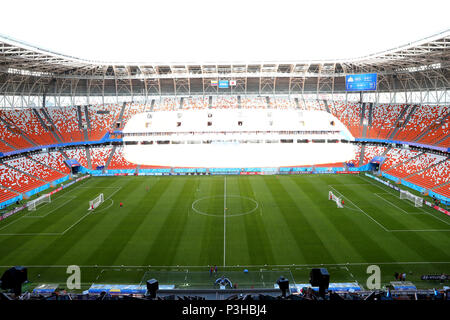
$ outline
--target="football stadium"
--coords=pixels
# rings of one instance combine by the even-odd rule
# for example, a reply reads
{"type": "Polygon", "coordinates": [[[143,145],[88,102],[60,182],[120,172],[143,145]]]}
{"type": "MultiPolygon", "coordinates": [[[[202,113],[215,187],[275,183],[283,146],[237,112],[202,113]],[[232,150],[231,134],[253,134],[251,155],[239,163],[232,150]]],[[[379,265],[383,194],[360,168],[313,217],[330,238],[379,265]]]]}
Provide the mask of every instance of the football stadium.
{"type": "Polygon", "coordinates": [[[384,51],[350,59],[231,63],[135,63],[94,61],[63,54],[3,35],[0,39],[0,253],[1,292],[3,299],[54,299],[122,299],[126,296],[138,299],[278,299],[382,299],[391,300],[450,299],[450,30],[445,31],[384,51]]]}

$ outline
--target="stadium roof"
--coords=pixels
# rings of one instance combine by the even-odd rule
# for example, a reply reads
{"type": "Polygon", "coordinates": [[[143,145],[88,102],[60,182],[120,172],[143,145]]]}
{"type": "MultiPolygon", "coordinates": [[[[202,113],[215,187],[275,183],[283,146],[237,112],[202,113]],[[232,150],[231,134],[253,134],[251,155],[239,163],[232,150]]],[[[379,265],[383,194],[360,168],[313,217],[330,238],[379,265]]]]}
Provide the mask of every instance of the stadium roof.
{"type": "Polygon", "coordinates": [[[139,63],[91,61],[57,53],[15,40],[4,36],[0,36],[0,95],[40,95],[48,93],[66,95],[125,95],[130,96],[160,94],[275,93],[332,93],[345,91],[345,74],[373,72],[378,73],[378,91],[415,90],[448,90],[450,86],[450,29],[438,34],[385,51],[356,58],[329,60],[287,61],[264,61],[256,62],[242,61],[223,63],[139,63]],[[234,79],[238,85],[226,91],[211,85],[211,80],[234,79]]]}

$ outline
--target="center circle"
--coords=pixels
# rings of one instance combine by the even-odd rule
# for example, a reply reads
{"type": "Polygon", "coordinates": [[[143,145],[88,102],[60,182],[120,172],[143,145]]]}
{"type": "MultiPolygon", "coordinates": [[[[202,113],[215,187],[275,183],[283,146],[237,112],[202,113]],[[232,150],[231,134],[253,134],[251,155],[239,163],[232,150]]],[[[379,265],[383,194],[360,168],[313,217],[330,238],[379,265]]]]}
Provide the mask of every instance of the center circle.
{"type": "Polygon", "coordinates": [[[226,195],[226,197],[222,196],[211,196],[205,197],[195,200],[192,204],[192,210],[197,213],[203,215],[209,216],[224,217],[241,216],[253,213],[260,207],[257,201],[251,198],[243,196],[237,195],[226,195]]]}

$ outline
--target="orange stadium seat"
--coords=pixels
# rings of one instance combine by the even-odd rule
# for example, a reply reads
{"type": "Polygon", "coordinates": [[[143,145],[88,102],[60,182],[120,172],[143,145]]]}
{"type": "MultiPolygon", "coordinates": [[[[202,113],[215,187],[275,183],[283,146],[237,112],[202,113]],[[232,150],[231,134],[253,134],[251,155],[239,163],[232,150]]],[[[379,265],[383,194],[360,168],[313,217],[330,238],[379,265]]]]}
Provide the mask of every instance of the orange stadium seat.
{"type": "Polygon", "coordinates": [[[0,188],[0,203],[1,203],[8,200],[13,198],[19,195],[20,194],[16,193],[4,188],[0,188]]]}
{"type": "Polygon", "coordinates": [[[448,107],[438,106],[423,105],[415,110],[413,114],[408,121],[405,126],[400,129],[394,138],[394,140],[407,141],[414,141],[417,137],[431,126],[437,119],[441,119],[448,111],[448,107]]]}
{"type": "Polygon", "coordinates": [[[70,169],[68,167],[65,163],[65,159],[61,153],[59,152],[51,152],[49,153],[44,153],[31,155],[31,158],[54,169],[59,171],[63,173],[69,174],[70,173],[70,169]]]}
{"type": "Polygon", "coordinates": [[[2,116],[22,130],[26,135],[26,136],[39,145],[49,145],[58,143],[50,131],[49,131],[43,127],[39,120],[33,112],[32,109],[23,109],[19,110],[3,110],[1,113],[2,116]]]}
{"type": "Polygon", "coordinates": [[[77,117],[76,107],[72,107],[68,107],[60,108],[46,108],[55,125],[57,129],[63,138],[64,142],[74,142],[83,141],[84,137],[82,129],[80,129],[79,124],[77,117]]]}
{"type": "Polygon", "coordinates": [[[87,158],[86,151],[84,147],[81,148],[69,149],[64,150],[69,159],[73,159],[77,160],[80,165],[85,168],[88,168],[88,163],[87,158]]]}
{"type": "Polygon", "coordinates": [[[94,170],[99,166],[105,166],[112,149],[112,148],[113,147],[110,146],[106,147],[97,147],[91,148],[89,149],[90,153],[90,156],[92,167],[94,170]]]}
{"type": "Polygon", "coordinates": [[[390,150],[389,150],[386,155],[386,159],[382,165],[381,168],[382,171],[386,171],[395,166],[403,162],[404,162],[418,154],[418,151],[403,149],[394,148],[390,150]]]}
{"type": "Polygon", "coordinates": [[[405,107],[405,105],[374,105],[372,109],[372,118],[371,124],[368,128],[367,133],[367,138],[378,139],[387,139],[394,128],[394,126],[402,111],[405,107]]]}
{"type": "Polygon", "coordinates": [[[425,188],[430,189],[446,183],[450,181],[450,161],[446,161],[439,164],[420,173],[410,177],[406,179],[406,180],[425,188]]]}
{"type": "Polygon", "coordinates": [[[29,191],[38,187],[45,184],[45,182],[40,181],[36,179],[13,169],[9,168],[2,164],[0,164],[0,183],[1,185],[12,189],[17,192],[22,193],[29,191]]]}
{"type": "Polygon", "coordinates": [[[128,162],[124,157],[123,151],[124,152],[122,145],[121,147],[117,147],[114,153],[110,163],[108,167],[108,169],[136,169],[137,165],[133,163],[128,162]]]}
{"type": "Polygon", "coordinates": [[[353,136],[358,138],[362,136],[361,116],[362,108],[360,104],[354,104],[336,103],[329,106],[331,113],[339,119],[349,130],[353,136]]]}
{"type": "Polygon", "coordinates": [[[88,109],[90,124],[90,130],[88,130],[88,136],[89,140],[94,141],[100,140],[104,137],[106,133],[114,129],[116,123],[118,119],[122,106],[115,104],[107,104],[103,105],[97,105],[89,106],[88,109]]]}
{"type": "Polygon", "coordinates": [[[423,170],[445,159],[446,157],[428,153],[425,153],[398,166],[386,172],[392,175],[401,178],[403,178],[415,173],[423,170]]]}
{"type": "Polygon", "coordinates": [[[21,171],[33,176],[49,182],[53,181],[60,178],[64,176],[64,174],[51,169],[27,157],[23,157],[12,160],[5,161],[5,163],[21,171]]]}
{"type": "MultiPolygon", "coordinates": [[[[8,129],[6,125],[1,122],[0,123],[0,138],[9,144],[13,146],[18,149],[24,149],[32,147],[32,144],[30,143],[18,133],[15,133],[8,129]]],[[[10,150],[4,150],[7,151],[12,151],[10,150]]]]}

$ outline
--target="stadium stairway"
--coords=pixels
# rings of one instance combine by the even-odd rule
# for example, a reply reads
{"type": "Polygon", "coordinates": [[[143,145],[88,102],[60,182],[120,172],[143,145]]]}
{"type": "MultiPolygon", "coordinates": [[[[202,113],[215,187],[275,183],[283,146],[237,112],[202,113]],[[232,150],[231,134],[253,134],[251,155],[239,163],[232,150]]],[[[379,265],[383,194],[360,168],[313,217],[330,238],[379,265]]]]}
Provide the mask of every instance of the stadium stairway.
{"type": "MultiPolygon", "coordinates": [[[[127,103],[123,103],[119,116],[117,122],[120,123],[120,128],[123,128],[123,124],[122,124],[124,112],[125,112],[126,104],[127,103]]],[[[110,129],[114,129],[116,124],[114,122],[113,124],[113,128],[110,129]]]]}
{"type": "Polygon", "coordinates": [[[89,116],[88,108],[85,104],[84,108],[84,112],[87,126],[87,130],[88,128],[90,131],[91,127],[91,124],[89,116]]]}
{"type": "MultiPolygon", "coordinates": [[[[64,158],[65,160],[69,160],[69,159],[65,151],[63,150],[59,150],[59,151],[64,158]]],[[[71,169],[70,166],[69,169],[71,169]]]]}
{"type": "Polygon", "coordinates": [[[381,156],[382,157],[386,157],[386,154],[393,148],[391,147],[387,147],[386,149],[381,156]]]}
{"type": "Polygon", "coordinates": [[[391,139],[396,135],[398,130],[402,127],[406,120],[404,120],[408,113],[410,106],[405,106],[402,110],[399,116],[395,122],[392,129],[389,133],[387,137],[387,139],[391,139]],[[399,124],[402,120],[402,124],[403,123],[401,127],[400,128],[399,124]]]}
{"type": "MultiPolygon", "coordinates": [[[[329,105],[327,100],[325,99],[322,100],[322,101],[324,105],[326,112],[331,114],[331,110],[329,109],[329,105]]],[[[298,108],[300,108],[299,104],[297,104],[298,108]]],[[[297,99],[296,102],[298,102],[298,98],[295,99],[297,99]]]]}
{"type": "Polygon", "coordinates": [[[48,181],[46,181],[36,176],[34,176],[26,172],[12,166],[4,162],[1,162],[4,166],[12,170],[18,171],[19,172],[31,178],[35,179],[44,183],[48,183],[48,181]]]}
{"type": "Polygon", "coordinates": [[[150,107],[150,111],[153,111],[155,103],[155,99],[152,99],[150,107]]]}
{"type": "Polygon", "coordinates": [[[366,124],[364,120],[366,111],[365,113],[367,107],[367,103],[362,103],[361,107],[360,122],[360,128],[361,137],[364,138],[366,137],[367,129],[367,122],[366,124]]]}
{"type": "Polygon", "coordinates": [[[77,115],[78,125],[79,129],[83,131],[83,136],[85,141],[87,141],[89,140],[88,136],[88,132],[87,132],[86,128],[83,123],[83,117],[82,113],[81,106],[77,106],[76,111],[77,115]]]}
{"type": "MultiPolygon", "coordinates": [[[[53,138],[55,143],[62,143],[62,142],[57,135],[56,135],[54,130],[51,130],[52,124],[50,123],[46,123],[39,113],[37,109],[33,108],[32,107],[32,111],[33,113],[36,117],[44,130],[50,132],[50,133],[53,138]]],[[[55,126],[52,127],[55,128],[55,126]]]]}
{"type": "Polygon", "coordinates": [[[362,166],[364,158],[365,150],[365,144],[362,144],[360,154],[360,158],[358,164],[358,166],[362,166]]]}
{"type": "Polygon", "coordinates": [[[367,137],[368,127],[368,122],[366,122],[364,121],[364,117],[361,118],[362,124],[361,122],[362,129],[361,138],[365,138],[367,137]]]}
{"type": "Polygon", "coordinates": [[[80,108],[82,124],[83,132],[83,136],[84,134],[85,139],[89,139],[88,125],[88,121],[89,115],[87,111],[87,107],[85,105],[84,108],[86,112],[85,114],[82,108],[80,108]]]}
{"type": "Polygon", "coordinates": [[[0,138],[0,143],[3,143],[4,144],[13,150],[18,150],[16,147],[11,144],[0,138]]]}
{"type": "Polygon", "coordinates": [[[103,170],[103,172],[104,174],[109,167],[111,161],[116,150],[117,146],[115,144],[112,148],[112,149],[106,162],[103,170]]]}
{"type": "Polygon", "coordinates": [[[179,110],[182,110],[183,108],[184,97],[181,97],[179,101],[180,103],[178,107],[179,110]]]}
{"type": "Polygon", "coordinates": [[[49,114],[46,108],[41,108],[40,111],[46,120],[49,124],[54,130],[51,130],[51,132],[58,142],[59,143],[63,143],[64,140],[61,134],[49,114]]]}
{"type": "MultiPolygon", "coordinates": [[[[435,145],[439,145],[443,143],[447,140],[448,140],[450,141],[450,137],[446,136],[444,137],[443,138],[439,140],[434,143],[435,145]]],[[[450,146],[450,142],[449,143],[450,146]]]]}
{"type": "Polygon", "coordinates": [[[92,170],[92,164],[90,156],[90,153],[88,147],[83,148],[85,149],[86,157],[88,165],[88,169],[92,170]]]}
{"type": "MultiPolygon", "coordinates": [[[[407,127],[409,121],[415,112],[417,108],[417,105],[413,105],[415,106],[412,106],[410,112],[407,114],[405,119],[401,127],[402,128],[406,128],[406,125],[407,127]]],[[[390,139],[394,140],[395,135],[396,136],[398,132],[398,128],[397,127],[394,133],[390,138],[390,139]]]]}

